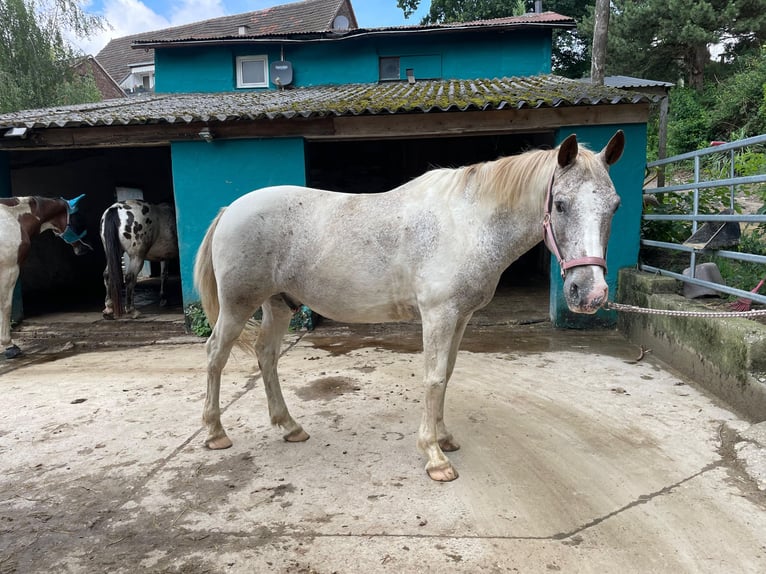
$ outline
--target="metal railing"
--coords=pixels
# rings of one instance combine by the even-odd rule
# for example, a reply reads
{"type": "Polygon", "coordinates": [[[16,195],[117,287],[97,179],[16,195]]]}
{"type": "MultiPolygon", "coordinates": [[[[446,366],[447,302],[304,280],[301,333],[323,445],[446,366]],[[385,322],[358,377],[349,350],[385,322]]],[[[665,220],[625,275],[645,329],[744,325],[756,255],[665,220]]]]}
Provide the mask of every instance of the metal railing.
{"type": "MultiPolygon", "coordinates": [[[[735,170],[735,152],[751,146],[766,144],[766,134],[722,144],[648,163],[647,170],[662,169],[667,165],[693,161],[693,182],[644,189],[644,196],[653,195],[687,193],[693,194],[691,214],[643,214],[643,221],[687,221],[692,223],[692,236],[696,233],[700,222],[724,223],[729,222],[752,224],[766,223],[766,215],[756,214],[722,214],[712,215],[699,213],[701,193],[714,188],[729,187],[729,208],[734,210],[736,196],[740,186],[766,183],[766,173],[747,176],[737,176],[735,170]],[[729,177],[718,179],[702,179],[701,159],[712,154],[723,154],[728,152],[729,159],[729,177]]],[[[766,265],[766,256],[743,252],[702,248],[676,243],[658,241],[642,237],[640,245],[644,246],[689,253],[689,276],[646,264],[639,264],[640,270],[672,277],[686,283],[715,290],[722,293],[750,299],[755,302],[766,303],[766,296],[697,278],[695,274],[697,263],[697,256],[702,254],[766,265]]]]}

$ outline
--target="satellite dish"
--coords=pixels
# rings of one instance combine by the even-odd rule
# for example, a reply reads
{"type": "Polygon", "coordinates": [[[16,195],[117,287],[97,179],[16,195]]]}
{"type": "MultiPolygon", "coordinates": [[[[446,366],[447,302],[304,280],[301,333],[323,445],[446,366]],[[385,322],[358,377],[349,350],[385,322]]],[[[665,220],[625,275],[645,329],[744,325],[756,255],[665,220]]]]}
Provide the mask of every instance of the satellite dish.
{"type": "Polygon", "coordinates": [[[339,15],[333,20],[332,30],[344,31],[349,29],[349,21],[347,17],[343,15],[339,15]]]}
{"type": "Polygon", "coordinates": [[[276,85],[280,87],[286,86],[292,83],[293,79],[293,70],[291,62],[279,60],[271,63],[270,68],[270,80],[276,85]]]}

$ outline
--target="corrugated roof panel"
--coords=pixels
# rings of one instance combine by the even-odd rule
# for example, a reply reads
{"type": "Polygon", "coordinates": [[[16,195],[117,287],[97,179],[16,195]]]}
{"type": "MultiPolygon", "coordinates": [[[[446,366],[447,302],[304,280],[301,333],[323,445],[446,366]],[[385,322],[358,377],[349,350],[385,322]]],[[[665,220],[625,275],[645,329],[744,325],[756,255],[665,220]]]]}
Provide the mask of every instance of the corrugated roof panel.
{"type": "Polygon", "coordinates": [[[201,121],[226,121],[351,115],[382,115],[400,113],[424,113],[459,110],[487,110],[508,108],[534,108],[652,102],[655,96],[572,80],[552,75],[532,77],[464,80],[418,81],[414,84],[403,82],[319,86],[280,91],[262,91],[192,94],[160,94],[81,105],[22,111],[0,115],[0,128],[21,127],[34,128],[169,123],[189,123],[201,121]]]}

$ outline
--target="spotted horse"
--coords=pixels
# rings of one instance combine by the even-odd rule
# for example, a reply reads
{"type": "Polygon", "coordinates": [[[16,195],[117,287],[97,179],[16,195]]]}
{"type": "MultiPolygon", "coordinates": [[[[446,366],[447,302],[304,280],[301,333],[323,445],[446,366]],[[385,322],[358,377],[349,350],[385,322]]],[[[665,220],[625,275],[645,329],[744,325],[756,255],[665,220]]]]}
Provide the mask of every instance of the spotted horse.
{"type": "Polygon", "coordinates": [[[105,210],[100,221],[100,233],[106,257],[106,265],[104,273],[105,295],[105,307],[102,313],[105,318],[112,319],[125,315],[136,319],[140,314],[134,307],[134,293],[138,275],[146,260],[161,263],[160,306],[166,305],[165,286],[168,274],[167,262],[178,258],[178,246],[175,213],[173,206],[167,203],[154,204],[141,200],[132,199],[115,203],[105,210]],[[123,276],[122,254],[128,254],[128,262],[123,276]]]}
{"type": "Polygon", "coordinates": [[[84,194],[70,200],[37,196],[0,198],[0,344],[4,350],[4,356],[8,359],[18,357],[23,351],[13,343],[11,336],[11,317],[13,293],[20,273],[20,269],[29,254],[32,238],[38,234],[50,230],[72,247],[76,255],[80,255],[92,251],[91,246],[82,239],[86,234],[85,226],[72,217],[78,210],[78,204],[84,194]]]}

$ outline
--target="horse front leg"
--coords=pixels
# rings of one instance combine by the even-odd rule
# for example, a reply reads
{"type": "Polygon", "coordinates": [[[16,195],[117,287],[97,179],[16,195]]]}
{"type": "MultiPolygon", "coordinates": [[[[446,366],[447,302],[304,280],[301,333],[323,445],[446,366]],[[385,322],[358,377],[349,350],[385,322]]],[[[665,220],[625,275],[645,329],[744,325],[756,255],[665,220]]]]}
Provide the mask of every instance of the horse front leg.
{"type": "Polygon", "coordinates": [[[455,358],[460,341],[469,317],[460,317],[442,312],[432,311],[426,313],[422,313],[425,399],[424,409],[418,436],[418,447],[427,457],[426,471],[433,480],[442,481],[450,481],[458,478],[458,473],[442,450],[457,450],[458,446],[444,424],[444,406],[447,383],[454,367],[455,358]]]}
{"type": "Polygon", "coordinates": [[[441,400],[438,406],[437,419],[437,438],[439,445],[443,451],[452,452],[459,450],[460,446],[455,440],[452,435],[447,429],[444,420],[444,411],[446,392],[446,385],[451,378],[454,368],[460,344],[462,340],[465,329],[472,315],[472,313],[459,320],[452,337],[449,351],[448,364],[445,387],[445,392],[441,392],[441,400]]]}
{"type": "Polygon", "coordinates": [[[4,351],[4,355],[6,359],[16,358],[21,354],[21,350],[13,342],[11,336],[11,319],[13,295],[15,285],[19,275],[19,267],[15,265],[7,270],[0,270],[0,346],[4,351]]]}
{"type": "Polygon", "coordinates": [[[287,442],[300,442],[308,440],[309,436],[297,422],[291,416],[284,400],[278,376],[277,367],[281,349],[282,339],[288,329],[292,313],[281,297],[273,297],[262,305],[263,319],[255,347],[259,365],[264,383],[271,423],[282,428],[284,432],[283,437],[287,442]]]}

